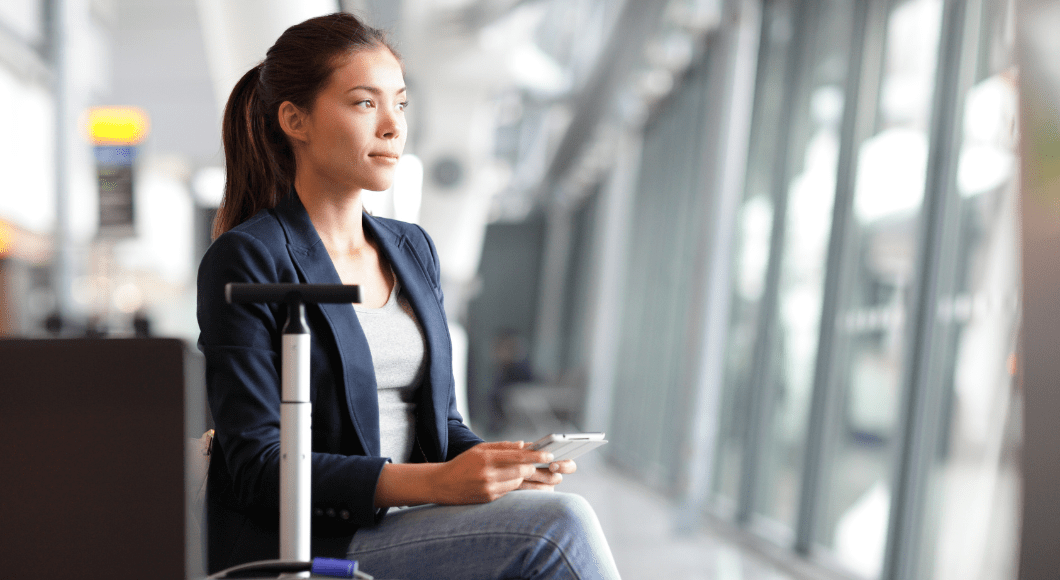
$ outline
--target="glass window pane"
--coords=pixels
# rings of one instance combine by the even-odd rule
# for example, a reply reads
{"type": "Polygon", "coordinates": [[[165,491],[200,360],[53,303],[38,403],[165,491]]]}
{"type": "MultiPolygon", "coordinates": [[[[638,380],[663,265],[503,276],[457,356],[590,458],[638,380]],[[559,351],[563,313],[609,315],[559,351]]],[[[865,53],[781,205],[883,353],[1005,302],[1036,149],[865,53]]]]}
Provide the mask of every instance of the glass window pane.
{"type": "Polygon", "coordinates": [[[903,352],[911,330],[904,320],[915,281],[918,221],[924,190],[931,102],[935,81],[942,0],[905,0],[892,4],[886,20],[887,31],[875,134],[863,142],[858,150],[852,231],[853,274],[841,307],[837,340],[838,379],[843,398],[830,453],[827,488],[822,495],[825,505],[818,538],[842,564],[869,578],[880,575],[889,516],[900,398],[902,387],[903,352]]]}
{"type": "Polygon", "coordinates": [[[713,486],[715,504],[722,512],[734,512],[739,495],[740,477],[748,421],[753,352],[768,263],[773,219],[772,179],[781,111],[785,94],[785,72],[794,34],[794,13],[792,1],[767,2],[764,10],[758,74],[744,197],[739,213],[734,246],[732,303],[720,407],[718,447],[713,486]]]}
{"type": "Polygon", "coordinates": [[[935,549],[924,550],[921,577],[939,580],[999,580],[1017,577],[1020,495],[1018,451],[1021,438],[1019,391],[1013,375],[1019,322],[1020,270],[1016,177],[1016,128],[1017,90],[1013,42],[1013,1],[985,0],[978,48],[980,59],[976,81],[965,96],[962,141],[956,178],[960,201],[952,280],[941,280],[941,287],[951,290],[940,294],[937,309],[937,328],[949,340],[938,357],[947,396],[943,419],[943,436],[929,479],[933,500],[929,501],[923,536],[935,549]]]}
{"type": "Polygon", "coordinates": [[[841,121],[854,15],[851,0],[825,0],[813,4],[807,15],[813,19],[813,25],[807,28],[808,46],[797,89],[798,104],[794,110],[791,150],[785,232],[777,309],[777,337],[773,359],[775,364],[771,412],[766,421],[767,429],[762,469],[758,479],[763,487],[758,511],[790,530],[795,527],[810,399],[813,385],[827,252],[832,219],[841,121]]]}
{"type": "Polygon", "coordinates": [[[682,457],[676,450],[685,444],[690,416],[690,383],[686,371],[699,350],[687,338],[694,335],[695,317],[689,315],[694,305],[693,282],[698,271],[694,263],[702,237],[702,218],[708,197],[703,194],[701,163],[707,108],[707,82],[711,74],[709,54],[693,65],[678,87],[659,107],[645,129],[643,150],[628,242],[627,278],[622,288],[625,294],[612,419],[609,434],[609,454],[664,491],[672,491],[682,467],[682,457]]]}

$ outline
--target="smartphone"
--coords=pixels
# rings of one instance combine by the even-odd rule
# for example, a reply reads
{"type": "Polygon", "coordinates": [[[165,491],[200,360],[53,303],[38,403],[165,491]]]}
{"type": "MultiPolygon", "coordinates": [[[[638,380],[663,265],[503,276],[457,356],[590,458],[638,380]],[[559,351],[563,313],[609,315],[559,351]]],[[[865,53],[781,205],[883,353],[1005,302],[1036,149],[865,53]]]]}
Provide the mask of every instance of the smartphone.
{"type": "MultiPolygon", "coordinates": [[[[560,461],[568,459],[573,459],[607,443],[604,437],[604,433],[598,432],[590,433],[558,434],[550,434],[536,441],[529,446],[531,450],[550,451],[554,456],[554,461],[560,461]]],[[[549,464],[535,464],[540,468],[547,468],[549,464]]]]}

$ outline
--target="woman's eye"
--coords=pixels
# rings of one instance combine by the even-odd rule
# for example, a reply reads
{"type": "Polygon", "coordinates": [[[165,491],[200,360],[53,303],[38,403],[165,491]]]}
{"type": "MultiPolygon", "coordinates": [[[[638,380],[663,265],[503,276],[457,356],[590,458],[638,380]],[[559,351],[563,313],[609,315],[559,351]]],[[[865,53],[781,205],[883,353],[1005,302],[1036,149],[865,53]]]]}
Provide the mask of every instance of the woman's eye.
{"type": "Polygon", "coordinates": [[[371,100],[363,100],[355,103],[354,102],[354,106],[365,108],[369,108],[373,105],[371,100]]]}
{"type": "Polygon", "coordinates": [[[402,111],[403,111],[408,107],[409,103],[408,101],[406,101],[398,103],[398,109],[402,111]]]}

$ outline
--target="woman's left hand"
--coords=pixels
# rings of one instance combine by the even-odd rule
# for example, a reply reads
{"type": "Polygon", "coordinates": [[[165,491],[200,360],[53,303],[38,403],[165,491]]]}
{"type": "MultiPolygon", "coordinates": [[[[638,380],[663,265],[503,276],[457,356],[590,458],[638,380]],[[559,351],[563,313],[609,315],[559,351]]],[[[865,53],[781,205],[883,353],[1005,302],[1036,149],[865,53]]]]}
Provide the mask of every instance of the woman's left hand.
{"type": "Polygon", "coordinates": [[[529,478],[525,479],[518,489],[553,491],[555,486],[562,482],[563,474],[570,474],[575,472],[577,468],[576,463],[572,460],[564,460],[551,463],[548,468],[537,468],[534,474],[529,478]]]}

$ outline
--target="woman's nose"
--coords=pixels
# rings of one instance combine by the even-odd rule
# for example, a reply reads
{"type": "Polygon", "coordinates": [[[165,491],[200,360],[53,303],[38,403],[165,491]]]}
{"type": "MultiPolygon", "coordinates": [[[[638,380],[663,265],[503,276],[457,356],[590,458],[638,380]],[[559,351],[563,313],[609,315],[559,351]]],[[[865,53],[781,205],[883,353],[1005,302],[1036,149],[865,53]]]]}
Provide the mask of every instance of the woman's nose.
{"type": "Polygon", "coordinates": [[[396,111],[382,111],[378,130],[381,138],[388,139],[396,139],[404,133],[403,120],[400,113],[396,111]]]}

